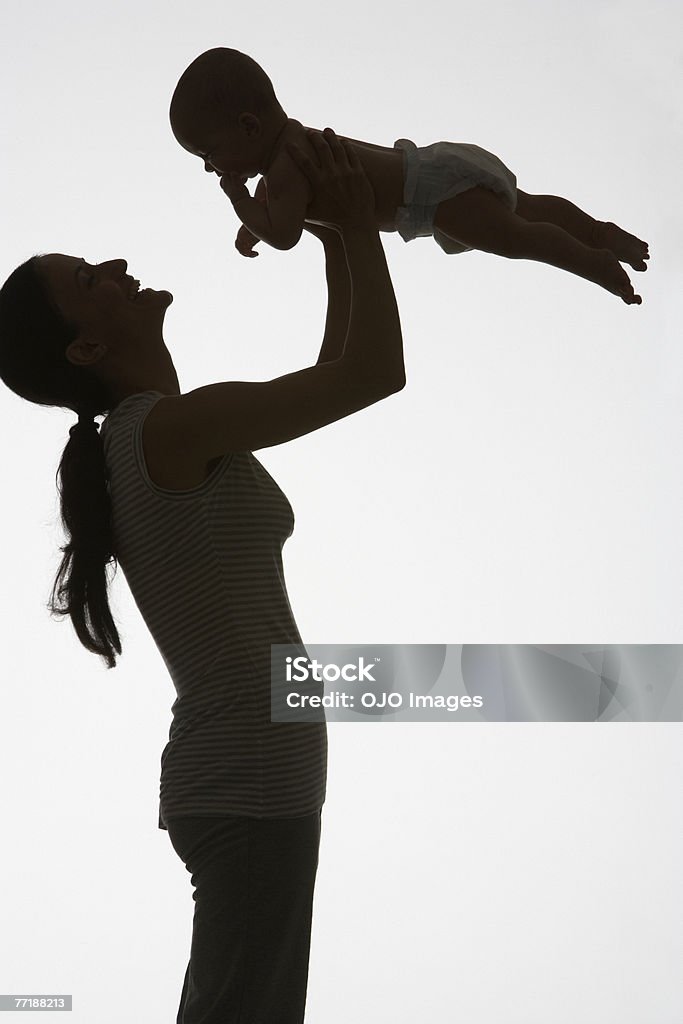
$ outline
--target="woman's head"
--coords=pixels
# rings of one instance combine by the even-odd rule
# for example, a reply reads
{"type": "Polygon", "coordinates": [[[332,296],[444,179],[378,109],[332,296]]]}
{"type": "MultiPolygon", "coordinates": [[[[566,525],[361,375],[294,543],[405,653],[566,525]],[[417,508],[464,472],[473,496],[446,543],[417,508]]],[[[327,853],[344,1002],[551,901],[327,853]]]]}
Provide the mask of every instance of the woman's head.
{"type": "Polygon", "coordinates": [[[109,412],[125,395],[148,388],[179,394],[177,376],[160,334],[164,313],[172,298],[171,293],[148,290],[135,300],[124,260],[114,260],[95,268],[77,258],[55,253],[31,257],[11,274],[0,290],[0,377],[14,393],[36,404],[69,409],[92,417],[71,431],[57,471],[62,520],[69,537],[47,608],[57,615],[69,614],[79,639],[87,649],[104,657],[109,668],[115,665],[114,651],[122,651],[108,604],[106,566],[116,559],[111,524],[111,509],[103,447],[93,416],[109,412]]]}
{"type": "Polygon", "coordinates": [[[52,253],[32,257],[13,272],[0,290],[0,376],[8,387],[22,397],[40,404],[105,414],[127,394],[159,385],[168,374],[170,357],[163,342],[162,329],[165,312],[173,298],[170,292],[147,289],[137,292],[137,281],[127,273],[126,260],[113,260],[94,266],[74,256],[52,253]]]}
{"type": "Polygon", "coordinates": [[[7,386],[18,395],[38,404],[64,407],[77,412],[87,406],[99,412],[107,408],[110,396],[102,383],[90,373],[80,373],[65,357],[66,350],[79,336],[79,326],[62,314],[42,269],[40,256],[33,256],[14,270],[0,290],[0,375],[7,386]]]}

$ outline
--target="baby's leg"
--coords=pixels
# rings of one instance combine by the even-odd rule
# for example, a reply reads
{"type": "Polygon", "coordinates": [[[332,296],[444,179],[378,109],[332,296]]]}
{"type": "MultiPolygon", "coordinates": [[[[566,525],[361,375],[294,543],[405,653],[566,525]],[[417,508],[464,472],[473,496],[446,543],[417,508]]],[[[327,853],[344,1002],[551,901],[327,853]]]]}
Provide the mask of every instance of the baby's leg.
{"type": "Polygon", "coordinates": [[[606,248],[600,249],[589,247],[557,225],[545,222],[530,222],[509,209],[493,192],[481,186],[476,186],[439,204],[434,219],[434,227],[469,247],[515,259],[530,259],[552,265],[598,284],[614,294],[620,295],[627,304],[642,301],[635,293],[627,275],[615,257],[606,248]]]}
{"type": "Polygon", "coordinates": [[[649,259],[648,244],[625,231],[612,222],[603,222],[596,220],[562,197],[551,195],[527,194],[518,188],[516,212],[530,222],[542,222],[551,223],[561,227],[587,246],[599,249],[607,248],[622,262],[626,262],[638,271],[645,271],[647,267],[645,260],[649,259]]]}

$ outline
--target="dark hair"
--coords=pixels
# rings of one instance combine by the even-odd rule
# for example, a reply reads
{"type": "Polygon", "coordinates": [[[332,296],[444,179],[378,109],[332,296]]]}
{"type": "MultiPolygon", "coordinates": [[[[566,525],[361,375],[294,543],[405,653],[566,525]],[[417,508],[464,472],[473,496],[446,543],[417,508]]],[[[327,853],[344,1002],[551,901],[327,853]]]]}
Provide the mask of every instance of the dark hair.
{"type": "Polygon", "coordinates": [[[188,66],[177,83],[171,102],[169,113],[172,123],[177,113],[188,110],[219,115],[235,121],[241,112],[248,111],[258,116],[280,108],[271,80],[260,66],[249,56],[235,49],[217,47],[204,52],[188,66]]]}
{"type": "MultiPolygon", "coordinates": [[[[109,607],[107,565],[113,561],[115,574],[118,567],[114,547],[108,477],[102,441],[95,422],[89,419],[72,428],[57,469],[57,484],[61,501],[61,518],[69,542],[61,549],[63,556],[47,606],[53,616],[69,615],[78,638],[86,649],[103,657],[109,669],[116,666],[114,651],[121,653],[120,639],[109,607]]],[[[77,325],[68,323],[57,307],[35,254],[12,272],[0,290],[0,377],[15,394],[36,404],[67,409],[90,418],[110,410],[111,400],[106,385],[87,368],[74,365],[65,356],[66,347],[79,336],[77,325]]]]}

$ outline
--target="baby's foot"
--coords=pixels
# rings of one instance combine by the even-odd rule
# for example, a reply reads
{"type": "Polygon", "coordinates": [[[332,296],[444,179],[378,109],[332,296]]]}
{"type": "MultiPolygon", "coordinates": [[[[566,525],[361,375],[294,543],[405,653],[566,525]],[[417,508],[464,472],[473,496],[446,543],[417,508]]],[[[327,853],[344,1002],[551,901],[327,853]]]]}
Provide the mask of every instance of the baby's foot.
{"type": "Polygon", "coordinates": [[[649,259],[648,244],[622,229],[612,222],[603,222],[597,221],[593,236],[596,247],[609,249],[619,261],[628,263],[634,270],[644,271],[648,268],[645,261],[649,259]]]}
{"type": "Polygon", "coordinates": [[[596,250],[598,271],[595,279],[597,283],[612,293],[620,296],[626,304],[642,304],[642,298],[635,293],[630,279],[613,252],[606,248],[601,250],[596,250]]]}

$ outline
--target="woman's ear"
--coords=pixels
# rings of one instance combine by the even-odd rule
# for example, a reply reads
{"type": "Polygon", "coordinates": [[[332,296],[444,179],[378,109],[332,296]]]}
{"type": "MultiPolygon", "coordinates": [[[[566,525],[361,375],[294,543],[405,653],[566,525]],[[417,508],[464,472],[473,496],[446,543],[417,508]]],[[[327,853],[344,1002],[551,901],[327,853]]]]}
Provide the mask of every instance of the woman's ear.
{"type": "Polygon", "coordinates": [[[79,366],[89,366],[99,361],[107,353],[107,347],[104,343],[95,341],[79,336],[75,341],[71,342],[65,351],[66,358],[73,364],[79,366]]]}

